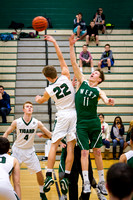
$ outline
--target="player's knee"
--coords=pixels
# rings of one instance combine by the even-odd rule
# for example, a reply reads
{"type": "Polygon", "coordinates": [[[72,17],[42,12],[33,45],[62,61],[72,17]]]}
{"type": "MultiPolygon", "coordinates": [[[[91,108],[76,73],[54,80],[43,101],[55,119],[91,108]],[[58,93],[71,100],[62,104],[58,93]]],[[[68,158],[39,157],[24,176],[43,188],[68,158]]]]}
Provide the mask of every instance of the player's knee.
{"type": "Polygon", "coordinates": [[[99,156],[101,155],[101,149],[99,148],[95,148],[93,149],[94,155],[99,156]]]}
{"type": "Polygon", "coordinates": [[[81,152],[81,156],[85,158],[88,157],[89,153],[89,151],[87,150],[82,150],[81,152]]]}

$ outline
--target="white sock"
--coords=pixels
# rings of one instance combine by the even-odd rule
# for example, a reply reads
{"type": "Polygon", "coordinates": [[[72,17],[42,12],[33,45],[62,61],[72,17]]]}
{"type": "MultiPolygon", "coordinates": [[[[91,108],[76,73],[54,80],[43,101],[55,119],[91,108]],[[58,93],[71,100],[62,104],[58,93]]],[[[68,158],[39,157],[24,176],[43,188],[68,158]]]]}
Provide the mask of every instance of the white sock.
{"type": "Polygon", "coordinates": [[[80,71],[83,72],[82,66],[81,68],[80,66],[80,71]]]}
{"type": "Polygon", "coordinates": [[[66,174],[70,174],[70,171],[66,170],[65,171],[66,174]]]}
{"type": "Polygon", "coordinates": [[[99,182],[104,181],[104,171],[102,170],[98,170],[99,180],[99,182]]]}
{"type": "Polygon", "coordinates": [[[87,181],[89,181],[89,183],[90,183],[88,175],[88,171],[82,171],[82,172],[84,183],[87,181]]]}
{"type": "Polygon", "coordinates": [[[47,172],[52,172],[54,170],[52,169],[48,169],[47,167],[47,172]]]}
{"type": "Polygon", "coordinates": [[[43,189],[43,185],[39,185],[40,191],[40,193],[44,193],[43,189]]]}

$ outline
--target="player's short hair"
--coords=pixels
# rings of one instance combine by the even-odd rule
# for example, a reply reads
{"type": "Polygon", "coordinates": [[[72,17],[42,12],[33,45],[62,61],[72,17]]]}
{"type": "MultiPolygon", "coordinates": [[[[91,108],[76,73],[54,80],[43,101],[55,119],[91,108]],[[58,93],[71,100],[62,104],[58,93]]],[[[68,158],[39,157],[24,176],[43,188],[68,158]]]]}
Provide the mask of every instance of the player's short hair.
{"type": "Polygon", "coordinates": [[[113,165],[109,168],[109,169],[107,173],[107,186],[110,193],[115,197],[122,199],[129,196],[132,193],[133,189],[133,168],[132,168],[125,163],[117,163],[113,165]]]}
{"type": "Polygon", "coordinates": [[[0,85],[0,88],[3,88],[4,91],[4,86],[0,85]]]}
{"type": "Polygon", "coordinates": [[[44,67],[42,71],[42,73],[43,73],[45,77],[49,77],[49,78],[53,79],[57,77],[57,72],[54,66],[48,65],[44,67]]]}
{"type": "Polygon", "coordinates": [[[97,115],[99,116],[97,117],[102,116],[104,119],[104,115],[105,114],[101,113],[97,115]]]}
{"type": "Polygon", "coordinates": [[[100,74],[99,78],[101,78],[101,82],[97,83],[99,84],[102,83],[105,79],[104,72],[100,69],[98,68],[94,71],[99,71],[100,74]]]}
{"type": "Polygon", "coordinates": [[[105,48],[107,45],[110,49],[110,44],[105,44],[105,48]]]}
{"type": "Polygon", "coordinates": [[[4,137],[0,137],[0,154],[3,154],[8,152],[10,147],[10,143],[8,139],[4,137]]]}
{"type": "Polygon", "coordinates": [[[88,48],[87,44],[85,44],[81,47],[85,47],[84,46],[88,48]]]}
{"type": "Polygon", "coordinates": [[[23,105],[23,110],[26,104],[30,104],[33,105],[32,102],[28,101],[26,101],[23,105]]]}

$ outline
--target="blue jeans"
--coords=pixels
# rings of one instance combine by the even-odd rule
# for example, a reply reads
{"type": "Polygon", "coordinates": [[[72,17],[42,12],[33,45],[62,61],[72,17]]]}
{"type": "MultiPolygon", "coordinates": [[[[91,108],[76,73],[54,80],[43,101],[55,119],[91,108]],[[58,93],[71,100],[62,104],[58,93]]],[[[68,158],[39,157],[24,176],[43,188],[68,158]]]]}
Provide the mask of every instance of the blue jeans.
{"type": "Polygon", "coordinates": [[[120,149],[119,156],[123,153],[124,141],[123,137],[122,139],[119,140],[121,141],[118,141],[115,139],[112,140],[113,144],[113,156],[115,159],[116,155],[116,147],[118,143],[120,145],[120,149]]]}
{"type": "Polygon", "coordinates": [[[10,110],[9,109],[5,107],[1,107],[0,110],[0,114],[2,117],[2,123],[6,123],[7,122],[6,117],[8,114],[9,116],[10,110]]]}
{"type": "Polygon", "coordinates": [[[102,143],[104,144],[107,149],[111,148],[110,147],[110,142],[108,140],[102,139],[102,143]]]}

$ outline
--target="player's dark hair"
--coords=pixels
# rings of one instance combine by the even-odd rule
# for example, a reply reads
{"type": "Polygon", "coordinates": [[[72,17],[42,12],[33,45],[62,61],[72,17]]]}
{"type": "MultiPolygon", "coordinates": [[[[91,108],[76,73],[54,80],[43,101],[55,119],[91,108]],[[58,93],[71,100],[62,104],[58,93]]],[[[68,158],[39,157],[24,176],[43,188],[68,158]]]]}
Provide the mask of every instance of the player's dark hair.
{"type": "Polygon", "coordinates": [[[30,104],[33,105],[32,102],[28,101],[26,101],[23,105],[23,110],[26,104],[30,104]]]}
{"type": "Polygon", "coordinates": [[[107,45],[110,49],[110,44],[105,44],[105,48],[107,45]]]}
{"type": "Polygon", "coordinates": [[[85,44],[81,47],[85,47],[84,46],[88,48],[87,44],[85,44]]]}
{"type": "Polygon", "coordinates": [[[53,79],[57,77],[57,72],[54,66],[52,66],[48,65],[44,67],[42,71],[42,73],[43,73],[45,77],[49,77],[49,78],[53,79]]]}
{"type": "Polygon", "coordinates": [[[109,169],[107,173],[107,186],[110,193],[115,197],[122,199],[129,196],[132,193],[133,189],[133,168],[132,168],[125,163],[117,163],[113,165],[109,168],[109,169]]]}
{"type": "Polygon", "coordinates": [[[4,91],[4,86],[0,85],[0,88],[3,88],[4,91]]]}
{"type": "Polygon", "coordinates": [[[8,139],[4,137],[0,137],[0,154],[3,154],[8,152],[10,147],[10,144],[8,139]]]}
{"type": "Polygon", "coordinates": [[[101,113],[97,115],[99,116],[97,117],[102,116],[104,119],[104,115],[105,114],[101,113]]]}
{"type": "Polygon", "coordinates": [[[79,11],[78,16],[80,14],[82,16],[84,15],[80,12],[79,11]]]}
{"type": "Polygon", "coordinates": [[[101,80],[98,84],[102,83],[105,79],[104,72],[100,69],[98,68],[94,71],[99,71],[100,73],[99,79],[100,77],[101,79],[101,80]]]}

